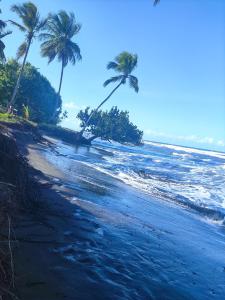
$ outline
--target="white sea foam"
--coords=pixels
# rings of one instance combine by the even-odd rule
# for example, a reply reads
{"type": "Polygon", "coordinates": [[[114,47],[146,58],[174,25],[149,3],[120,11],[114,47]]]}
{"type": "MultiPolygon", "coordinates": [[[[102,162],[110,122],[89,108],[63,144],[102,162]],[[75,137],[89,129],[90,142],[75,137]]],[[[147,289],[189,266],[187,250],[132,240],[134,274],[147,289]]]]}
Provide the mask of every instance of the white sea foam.
{"type": "MultiPolygon", "coordinates": [[[[146,142],[146,147],[131,147],[112,144],[107,145],[99,142],[95,150],[96,152],[91,151],[91,155],[87,152],[84,160],[77,159],[78,163],[96,171],[89,174],[94,174],[100,172],[109,176],[97,176],[101,182],[94,177],[87,175],[82,171],[80,174],[73,165],[75,162],[69,157],[78,157],[79,153],[74,154],[69,148],[65,150],[69,155],[61,158],[60,167],[68,172],[82,183],[92,184],[100,188],[108,187],[104,181],[110,176],[146,193],[152,196],[177,202],[201,209],[208,209],[218,211],[222,214],[225,213],[225,163],[220,161],[225,158],[225,154],[217,152],[188,148],[180,146],[167,145],[151,142],[146,142]],[[199,154],[207,156],[199,157],[199,154]],[[171,149],[171,152],[165,149],[171,149]]],[[[65,146],[63,146],[62,153],[64,153],[65,146]]]]}

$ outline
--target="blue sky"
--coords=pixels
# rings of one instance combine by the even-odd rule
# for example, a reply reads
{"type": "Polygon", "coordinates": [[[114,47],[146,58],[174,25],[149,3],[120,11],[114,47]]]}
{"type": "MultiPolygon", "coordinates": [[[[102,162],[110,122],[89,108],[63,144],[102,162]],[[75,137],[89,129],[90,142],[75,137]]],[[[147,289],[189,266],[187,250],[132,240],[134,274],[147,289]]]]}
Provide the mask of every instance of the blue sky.
{"type": "MultiPolygon", "coordinates": [[[[129,111],[131,120],[143,130],[145,139],[210,149],[225,150],[225,13],[225,0],[162,0],[159,6],[153,8],[151,0],[56,0],[35,0],[34,2],[38,7],[43,18],[48,12],[63,9],[74,12],[78,21],[82,23],[82,28],[77,40],[82,52],[83,60],[74,66],[68,66],[66,70],[62,90],[63,106],[69,113],[69,118],[61,124],[66,127],[77,129],[79,125],[76,116],[79,109],[88,106],[95,107],[111,90],[113,86],[103,88],[102,83],[114,73],[106,70],[106,64],[122,51],[126,50],[139,55],[139,64],[134,74],[139,78],[140,91],[137,95],[129,87],[123,86],[109,101],[105,109],[115,105],[122,109],[129,111]]],[[[60,74],[60,66],[57,61],[49,65],[46,60],[40,57],[39,43],[34,41],[28,60],[37,67],[49,80],[57,90],[60,74]]],[[[23,41],[23,35],[14,28],[13,36],[6,38],[6,53],[8,57],[14,57],[18,46],[23,41]]],[[[24,1],[2,0],[1,5],[3,19],[16,19],[15,13],[10,12],[10,5],[24,1]]]]}

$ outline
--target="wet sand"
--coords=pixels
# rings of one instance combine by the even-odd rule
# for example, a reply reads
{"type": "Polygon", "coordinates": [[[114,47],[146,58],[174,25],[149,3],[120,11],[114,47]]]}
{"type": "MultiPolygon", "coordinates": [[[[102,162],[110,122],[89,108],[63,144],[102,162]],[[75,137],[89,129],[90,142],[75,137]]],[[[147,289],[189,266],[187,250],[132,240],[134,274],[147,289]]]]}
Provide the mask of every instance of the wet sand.
{"type": "Polygon", "coordinates": [[[174,204],[152,198],[127,185],[78,162],[73,162],[69,167],[65,166],[61,169],[50,163],[45,157],[50,155],[52,162],[63,159],[56,151],[52,151],[45,145],[29,145],[28,150],[29,163],[38,171],[34,175],[40,185],[40,195],[35,209],[29,214],[25,213],[18,216],[15,226],[15,233],[18,240],[18,244],[14,251],[16,274],[16,281],[20,298],[25,300],[90,299],[216,299],[223,299],[225,292],[225,227],[212,224],[192,211],[180,207],[174,204]]]}

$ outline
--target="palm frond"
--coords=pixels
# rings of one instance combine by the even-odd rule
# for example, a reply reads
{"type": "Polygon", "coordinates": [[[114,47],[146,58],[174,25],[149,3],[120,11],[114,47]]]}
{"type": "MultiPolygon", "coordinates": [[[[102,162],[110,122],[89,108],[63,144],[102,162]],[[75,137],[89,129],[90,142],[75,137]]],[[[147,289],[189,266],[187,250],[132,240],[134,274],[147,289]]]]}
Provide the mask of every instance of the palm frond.
{"type": "Polygon", "coordinates": [[[20,18],[22,17],[24,13],[23,14],[22,6],[18,5],[12,5],[11,10],[11,11],[16,13],[20,18]]]}
{"type": "Polygon", "coordinates": [[[105,87],[111,83],[113,83],[117,82],[121,80],[121,82],[124,78],[124,76],[123,75],[119,75],[119,76],[112,77],[104,82],[103,86],[105,87]]]}
{"type": "Polygon", "coordinates": [[[1,39],[10,34],[12,34],[12,31],[7,31],[5,32],[0,34],[0,39],[1,39]]]}
{"type": "Polygon", "coordinates": [[[47,23],[48,19],[46,17],[45,19],[39,20],[39,21],[36,27],[36,31],[39,31],[44,30],[45,27],[47,23]]]}
{"type": "Polygon", "coordinates": [[[23,42],[19,47],[17,51],[17,56],[16,54],[17,60],[18,60],[25,55],[27,47],[27,43],[25,42],[23,42]]]}
{"type": "Polygon", "coordinates": [[[153,4],[155,6],[161,1],[159,0],[155,0],[153,4]]]}
{"type": "Polygon", "coordinates": [[[21,32],[26,32],[26,28],[18,23],[12,20],[9,20],[10,23],[18,28],[19,28],[19,30],[23,31],[21,32]]]}
{"type": "Polygon", "coordinates": [[[43,57],[47,57],[48,59],[48,63],[51,63],[55,58],[57,54],[56,49],[55,51],[55,47],[53,47],[51,42],[47,41],[46,41],[41,44],[41,54],[43,57]]]}
{"type": "Polygon", "coordinates": [[[117,69],[118,67],[118,63],[113,61],[111,61],[107,64],[107,68],[108,70],[111,69],[115,70],[115,71],[119,69],[117,69]]]}
{"type": "Polygon", "coordinates": [[[76,60],[80,60],[82,59],[80,47],[78,46],[79,45],[71,41],[69,41],[70,47],[76,60]]]}
{"type": "Polygon", "coordinates": [[[79,23],[74,23],[76,24],[72,24],[71,28],[69,29],[68,34],[67,32],[69,38],[73,38],[76,34],[78,34],[81,29],[82,25],[79,23]]]}
{"type": "Polygon", "coordinates": [[[130,87],[134,89],[136,93],[137,92],[139,91],[138,81],[137,77],[133,76],[134,75],[129,75],[129,83],[130,87]]]}
{"type": "Polygon", "coordinates": [[[6,22],[5,22],[2,20],[0,20],[0,30],[2,30],[7,26],[6,22]]]}
{"type": "Polygon", "coordinates": [[[40,41],[44,41],[50,39],[54,39],[55,36],[53,34],[47,33],[40,33],[38,37],[40,41]]]}

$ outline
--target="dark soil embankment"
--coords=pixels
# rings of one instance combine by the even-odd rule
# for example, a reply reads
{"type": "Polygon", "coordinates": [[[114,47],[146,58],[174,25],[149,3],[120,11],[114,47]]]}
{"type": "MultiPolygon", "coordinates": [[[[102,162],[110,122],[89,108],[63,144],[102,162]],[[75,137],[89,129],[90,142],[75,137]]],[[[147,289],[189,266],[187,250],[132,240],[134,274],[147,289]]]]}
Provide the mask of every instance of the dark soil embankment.
{"type": "MultiPolygon", "coordinates": [[[[0,122],[0,231],[0,299],[17,299],[16,294],[21,299],[41,299],[43,294],[47,294],[48,299],[55,299],[55,282],[56,278],[51,279],[51,274],[46,272],[46,276],[41,271],[45,265],[37,263],[33,258],[38,257],[43,251],[45,257],[48,252],[49,242],[54,241],[63,240],[65,228],[61,224],[63,218],[61,213],[57,212],[56,216],[57,220],[51,221],[49,225],[45,220],[52,214],[52,210],[58,210],[54,207],[61,207],[62,201],[61,196],[53,189],[49,189],[54,183],[54,176],[58,176],[56,171],[44,161],[40,158],[35,156],[36,148],[44,149],[52,146],[51,143],[43,138],[40,133],[48,134],[55,137],[59,137],[66,142],[73,144],[86,143],[86,140],[79,136],[76,132],[62,129],[56,132],[39,131],[38,127],[27,122],[21,121],[8,123],[0,122]],[[47,174],[52,172],[52,176],[46,176],[40,170],[44,170],[47,174]],[[33,163],[31,167],[27,160],[32,158],[33,163]],[[44,239],[47,233],[47,241],[43,244],[42,239],[44,239]],[[47,210],[48,206],[51,207],[51,211],[47,210]],[[42,280],[38,280],[39,276],[42,280]]],[[[48,256],[48,263],[53,267],[55,263],[54,258],[48,256]]],[[[64,209],[71,213],[71,203],[67,209],[64,203],[64,209]]]]}
{"type": "MultiPolygon", "coordinates": [[[[18,133],[24,128],[22,124],[11,124],[11,128],[5,126],[0,124],[0,226],[0,299],[16,299],[14,292],[15,287],[14,283],[15,279],[14,271],[13,250],[15,243],[15,237],[13,228],[14,218],[18,213],[26,207],[29,207],[31,200],[35,198],[35,193],[37,190],[34,186],[35,184],[28,174],[28,165],[24,157],[20,153],[15,138],[13,134],[12,127],[19,129],[18,133]]],[[[30,128],[27,129],[32,137],[34,134],[30,128]]],[[[36,134],[36,140],[38,137],[36,134]]]]}

